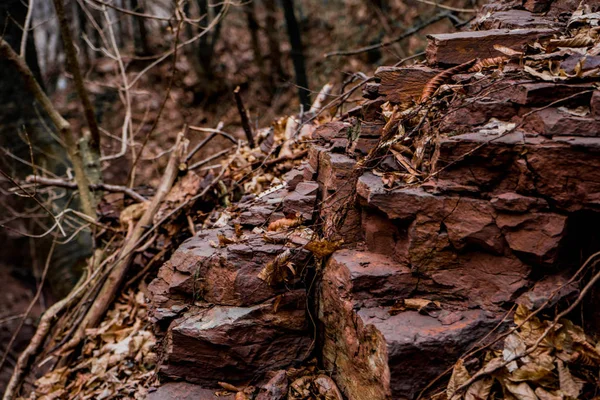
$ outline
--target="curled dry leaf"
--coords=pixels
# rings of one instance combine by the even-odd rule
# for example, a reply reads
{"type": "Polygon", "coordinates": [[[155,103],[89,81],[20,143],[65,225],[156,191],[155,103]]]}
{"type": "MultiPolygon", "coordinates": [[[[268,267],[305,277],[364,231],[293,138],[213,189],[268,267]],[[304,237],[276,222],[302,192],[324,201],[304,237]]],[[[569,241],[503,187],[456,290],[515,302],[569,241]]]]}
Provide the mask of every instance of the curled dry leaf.
{"type": "Polygon", "coordinates": [[[230,384],[226,382],[218,382],[218,385],[222,387],[222,388],[231,392],[240,392],[241,390],[241,389],[234,385],[230,384]]]}
{"type": "Polygon", "coordinates": [[[294,219],[287,218],[284,218],[277,220],[270,223],[268,227],[268,231],[279,231],[285,229],[291,229],[301,225],[302,223],[302,218],[292,218],[294,219]]]}
{"type": "Polygon", "coordinates": [[[286,271],[290,270],[285,266],[292,256],[292,249],[287,249],[277,256],[274,260],[270,262],[262,269],[258,275],[258,278],[264,281],[271,286],[276,285],[284,281],[286,276],[286,271]]]}

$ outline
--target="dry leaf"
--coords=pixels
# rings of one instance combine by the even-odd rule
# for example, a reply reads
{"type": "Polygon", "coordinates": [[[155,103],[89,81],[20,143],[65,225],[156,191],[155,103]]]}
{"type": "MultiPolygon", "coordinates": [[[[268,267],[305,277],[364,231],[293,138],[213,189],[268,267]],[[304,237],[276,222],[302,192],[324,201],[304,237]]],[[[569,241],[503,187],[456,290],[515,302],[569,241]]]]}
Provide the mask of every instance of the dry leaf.
{"type": "Polygon", "coordinates": [[[562,360],[557,360],[556,363],[559,376],[560,390],[564,393],[571,397],[575,398],[579,398],[579,394],[583,388],[583,383],[573,378],[567,366],[565,366],[562,360]]]}
{"type": "Polygon", "coordinates": [[[465,394],[465,400],[487,400],[490,394],[494,381],[493,377],[483,377],[470,385],[465,394]]]}
{"type": "Polygon", "coordinates": [[[305,247],[305,249],[313,253],[314,256],[318,258],[324,258],[332,254],[340,248],[344,240],[336,241],[329,241],[325,239],[317,239],[309,242],[305,247]]]}
{"type": "Polygon", "coordinates": [[[524,54],[522,51],[518,51],[505,46],[498,44],[493,45],[494,49],[510,57],[518,57],[523,55],[524,54]]]}
{"type": "Polygon", "coordinates": [[[456,393],[458,388],[470,379],[470,375],[465,367],[464,367],[462,359],[461,358],[454,366],[452,374],[446,390],[447,395],[448,399],[454,400],[455,399],[459,399],[460,395],[456,393]]]}
{"type": "Polygon", "coordinates": [[[285,272],[286,268],[284,268],[285,265],[291,257],[292,253],[291,249],[287,249],[277,256],[274,260],[270,262],[262,269],[258,275],[258,278],[266,282],[270,286],[278,284],[285,280],[285,272]]]}
{"type": "Polygon", "coordinates": [[[222,388],[231,392],[239,392],[242,390],[237,387],[233,385],[226,382],[218,382],[218,385],[222,387],[222,388]]]}
{"type": "Polygon", "coordinates": [[[507,380],[504,380],[504,387],[515,397],[519,400],[538,400],[538,398],[533,390],[528,384],[524,382],[517,384],[511,382],[507,380]]]}
{"type": "Polygon", "coordinates": [[[285,229],[291,229],[301,225],[302,223],[302,218],[297,218],[291,219],[287,218],[284,218],[277,220],[270,223],[268,227],[268,231],[277,231],[285,229]]]}

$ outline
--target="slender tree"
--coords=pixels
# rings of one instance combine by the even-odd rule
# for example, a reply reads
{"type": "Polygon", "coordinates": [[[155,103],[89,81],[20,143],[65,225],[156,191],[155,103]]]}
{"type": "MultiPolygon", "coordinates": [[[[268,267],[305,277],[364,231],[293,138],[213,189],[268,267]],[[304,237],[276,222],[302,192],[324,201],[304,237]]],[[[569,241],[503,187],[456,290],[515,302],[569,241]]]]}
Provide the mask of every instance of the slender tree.
{"type": "Polygon", "coordinates": [[[299,25],[295,15],[294,6],[294,0],[282,0],[287,29],[291,47],[291,54],[296,77],[296,83],[298,87],[298,93],[301,105],[302,104],[306,110],[310,107],[310,96],[308,80],[305,65],[305,58],[303,54],[303,48],[301,38],[301,33],[299,25]]]}

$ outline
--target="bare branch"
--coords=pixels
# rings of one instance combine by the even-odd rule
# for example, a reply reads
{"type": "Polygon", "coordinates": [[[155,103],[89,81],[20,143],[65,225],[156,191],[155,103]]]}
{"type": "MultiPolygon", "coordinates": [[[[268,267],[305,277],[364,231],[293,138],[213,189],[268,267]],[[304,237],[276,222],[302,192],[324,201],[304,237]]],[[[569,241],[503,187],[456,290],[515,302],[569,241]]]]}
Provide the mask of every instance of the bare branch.
{"type": "MultiPolygon", "coordinates": [[[[103,190],[109,192],[123,193],[135,200],[143,202],[148,200],[136,192],[132,189],[125,186],[105,184],[90,184],[89,187],[93,190],[103,190]]],[[[54,179],[31,175],[26,178],[26,182],[49,186],[59,187],[71,189],[76,189],[77,187],[76,183],[60,179],[54,179]]]]}
{"type": "Polygon", "coordinates": [[[334,56],[343,56],[354,55],[370,51],[389,46],[406,38],[416,33],[432,24],[437,22],[445,18],[449,17],[450,13],[446,11],[437,14],[420,24],[412,27],[404,32],[396,38],[376,44],[352,50],[342,51],[336,51],[324,54],[326,58],[334,56]]]}
{"type": "Polygon", "coordinates": [[[96,217],[94,202],[89,189],[89,183],[83,167],[81,156],[78,151],[76,141],[70,125],[57,111],[36,80],[28,66],[25,63],[4,39],[0,39],[0,57],[6,58],[10,63],[14,65],[22,77],[28,89],[34,96],[44,109],[65,141],[66,145],[66,149],[72,162],[76,180],[79,189],[82,206],[82,208],[86,214],[95,219],[96,217]]]}

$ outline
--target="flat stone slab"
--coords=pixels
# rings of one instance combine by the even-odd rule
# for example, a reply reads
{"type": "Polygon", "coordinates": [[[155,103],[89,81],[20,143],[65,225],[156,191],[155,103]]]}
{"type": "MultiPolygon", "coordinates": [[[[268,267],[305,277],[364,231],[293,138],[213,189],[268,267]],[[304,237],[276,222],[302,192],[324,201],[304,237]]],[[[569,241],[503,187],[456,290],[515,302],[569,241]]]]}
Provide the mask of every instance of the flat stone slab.
{"type": "Polygon", "coordinates": [[[205,389],[200,386],[185,382],[170,382],[162,385],[154,391],[149,393],[146,399],[149,400],[233,400],[235,396],[233,394],[225,396],[216,396],[216,390],[205,389]]]}

